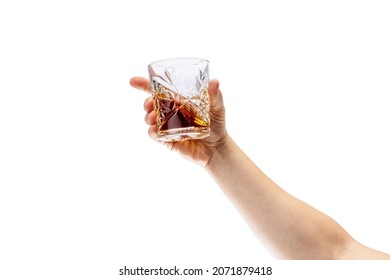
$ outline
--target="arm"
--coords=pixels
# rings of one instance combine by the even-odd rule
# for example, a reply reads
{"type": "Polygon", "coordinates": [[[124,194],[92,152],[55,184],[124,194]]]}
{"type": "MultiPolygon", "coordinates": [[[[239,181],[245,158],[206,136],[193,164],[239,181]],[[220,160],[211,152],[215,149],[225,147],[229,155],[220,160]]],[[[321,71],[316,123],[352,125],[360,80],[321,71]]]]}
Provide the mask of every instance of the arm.
{"type": "Polygon", "coordinates": [[[284,191],[262,172],[244,153],[228,135],[226,142],[212,156],[205,168],[232,202],[247,222],[256,235],[272,254],[279,258],[286,259],[390,259],[389,255],[370,249],[358,243],[338,224],[334,220],[284,191]]]}
{"type": "MultiPolygon", "coordinates": [[[[390,259],[390,255],[379,252],[364,246],[357,242],[338,224],[334,220],[284,191],[262,172],[241,150],[227,134],[225,124],[225,112],[218,80],[212,80],[209,85],[211,126],[211,136],[201,140],[165,143],[168,148],[203,166],[213,178],[242,215],[261,242],[276,257],[286,259],[390,259]]],[[[145,121],[150,126],[149,132],[150,138],[155,138],[157,129],[156,124],[156,114],[154,110],[152,97],[148,97],[143,105],[146,112],[145,121]]],[[[135,76],[130,82],[133,87],[150,93],[149,80],[135,76]]]]}

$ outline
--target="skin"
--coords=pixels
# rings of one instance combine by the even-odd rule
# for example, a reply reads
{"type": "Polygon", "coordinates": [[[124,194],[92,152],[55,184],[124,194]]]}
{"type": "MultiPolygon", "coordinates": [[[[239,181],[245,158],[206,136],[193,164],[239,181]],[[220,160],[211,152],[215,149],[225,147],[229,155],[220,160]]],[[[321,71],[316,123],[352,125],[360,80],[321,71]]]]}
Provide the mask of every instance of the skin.
{"type": "MultiPolygon", "coordinates": [[[[238,210],[258,238],[271,254],[280,259],[385,259],[390,260],[390,255],[364,246],[351,237],[338,223],[328,216],[286,192],[262,172],[236,144],[226,131],[225,122],[225,110],[218,80],[212,80],[209,85],[211,128],[210,136],[201,140],[193,140],[178,142],[162,143],[170,149],[202,166],[207,171],[238,210]]],[[[154,110],[153,99],[150,95],[145,101],[144,108],[146,112],[145,121],[150,127],[148,134],[154,140],[157,132],[156,120],[157,115],[154,110]]],[[[141,77],[133,77],[130,81],[130,85],[135,88],[146,92],[151,93],[149,80],[141,77]]]]}

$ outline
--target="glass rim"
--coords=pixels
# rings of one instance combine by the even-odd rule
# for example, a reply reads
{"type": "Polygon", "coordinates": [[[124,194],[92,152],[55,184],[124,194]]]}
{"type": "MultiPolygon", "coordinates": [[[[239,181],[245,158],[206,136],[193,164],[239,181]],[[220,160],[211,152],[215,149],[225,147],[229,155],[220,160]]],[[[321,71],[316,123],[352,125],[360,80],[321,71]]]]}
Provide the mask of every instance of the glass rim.
{"type": "Polygon", "coordinates": [[[148,66],[149,67],[156,64],[161,63],[173,61],[179,61],[192,60],[200,62],[205,62],[209,63],[209,60],[203,58],[193,57],[173,57],[175,58],[170,58],[158,60],[150,63],[148,66]]]}

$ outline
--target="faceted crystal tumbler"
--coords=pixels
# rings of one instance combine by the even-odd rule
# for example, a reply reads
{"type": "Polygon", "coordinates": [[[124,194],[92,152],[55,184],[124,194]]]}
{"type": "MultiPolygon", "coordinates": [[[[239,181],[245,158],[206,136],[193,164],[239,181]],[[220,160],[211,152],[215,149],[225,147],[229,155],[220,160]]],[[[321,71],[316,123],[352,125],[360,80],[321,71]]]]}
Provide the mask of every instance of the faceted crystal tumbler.
{"type": "Polygon", "coordinates": [[[209,113],[210,105],[208,92],[209,76],[209,63],[206,59],[190,58],[177,58],[158,61],[150,64],[148,67],[151,87],[153,92],[154,104],[157,115],[157,138],[162,141],[168,142],[195,139],[201,139],[210,135],[210,120],[209,113]]]}

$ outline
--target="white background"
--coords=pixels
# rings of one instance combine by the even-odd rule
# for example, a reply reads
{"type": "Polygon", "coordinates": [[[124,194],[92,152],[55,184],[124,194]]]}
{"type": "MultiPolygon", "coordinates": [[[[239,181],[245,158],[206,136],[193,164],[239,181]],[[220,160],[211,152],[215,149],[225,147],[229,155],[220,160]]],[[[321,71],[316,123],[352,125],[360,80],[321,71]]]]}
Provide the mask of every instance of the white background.
{"type": "Polygon", "coordinates": [[[149,139],[144,121],[143,102],[147,94],[131,89],[128,83],[130,76],[147,76],[147,64],[158,59],[187,56],[209,58],[211,77],[220,79],[226,107],[228,131],[245,152],[272,178],[287,191],[334,218],[355,238],[366,245],[390,253],[389,201],[390,135],[390,82],[390,8],[386,1],[144,1],[1,1],[0,10],[0,279],[126,279],[117,275],[120,267],[157,267],[161,266],[204,267],[223,265],[273,265],[275,261],[255,238],[230,203],[203,169],[149,139]]]}

